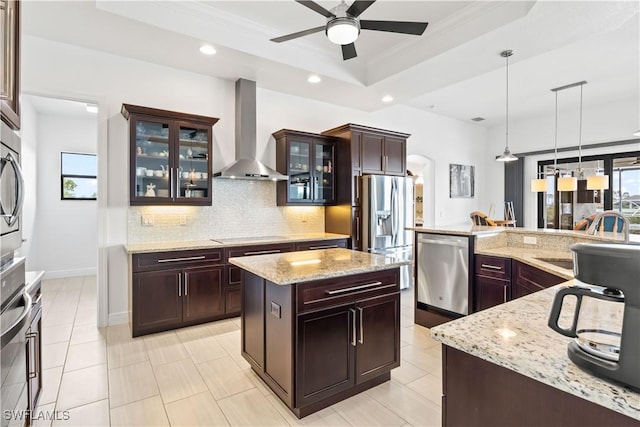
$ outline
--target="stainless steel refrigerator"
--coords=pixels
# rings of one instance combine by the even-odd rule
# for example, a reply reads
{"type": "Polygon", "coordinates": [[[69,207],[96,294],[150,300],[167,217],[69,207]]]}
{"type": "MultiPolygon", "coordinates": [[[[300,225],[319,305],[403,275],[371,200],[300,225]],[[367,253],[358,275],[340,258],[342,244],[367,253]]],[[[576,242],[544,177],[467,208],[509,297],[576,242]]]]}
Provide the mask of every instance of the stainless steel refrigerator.
{"type": "MultiPolygon", "coordinates": [[[[405,227],[414,227],[414,180],[410,178],[376,175],[365,175],[361,177],[362,191],[362,249],[369,252],[386,255],[408,260],[412,260],[413,254],[413,231],[405,230],[405,227]]],[[[401,276],[400,289],[407,289],[413,282],[413,269],[411,265],[401,267],[401,276]]]]}

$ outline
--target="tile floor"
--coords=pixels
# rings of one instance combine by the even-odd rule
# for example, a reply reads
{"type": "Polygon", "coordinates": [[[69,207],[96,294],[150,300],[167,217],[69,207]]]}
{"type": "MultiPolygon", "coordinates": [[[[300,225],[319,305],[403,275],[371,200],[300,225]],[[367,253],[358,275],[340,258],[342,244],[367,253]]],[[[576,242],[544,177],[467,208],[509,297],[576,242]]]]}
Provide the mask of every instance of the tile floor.
{"type": "Polygon", "coordinates": [[[413,324],[413,291],[403,291],[401,323],[401,366],[392,371],[392,380],[302,419],[298,420],[260,380],[240,354],[240,322],[238,318],[132,339],[127,324],[98,329],[96,325],[96,277],[87,276],[43,281],[43,390],[40,400],[41,419],[57,411],[59,419],[35,421],[34,426],[282,426],[293,425],[336,426],[440,426],[441,366],[440,345],[431,339],[427,329],[413,324]]]}

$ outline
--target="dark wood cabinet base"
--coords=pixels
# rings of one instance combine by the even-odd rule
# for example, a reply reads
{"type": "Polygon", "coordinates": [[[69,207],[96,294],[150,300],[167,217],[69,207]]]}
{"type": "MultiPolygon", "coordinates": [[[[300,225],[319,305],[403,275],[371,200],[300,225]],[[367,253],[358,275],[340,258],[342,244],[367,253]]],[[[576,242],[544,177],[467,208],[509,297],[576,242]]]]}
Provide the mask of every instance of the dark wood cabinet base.
{"type": "Polygon", "coordinates": [[[442,426],[482,427],[489,426],[544,426],[581,427],[592,426],[603,427],[640,426],[640,422],[622,414],[555,388],[520,374],[448,346],[443,346],[443,375],[442,426]]]}
{"type": "Polygon", "coordinates": [[[443,313],[434,310],[426,309],[422,307],[416,306],[414,312],[414,322],[419,325],[423,326],[427,328],[431,328],[456,319],[463,316],[460,315],[456,317],[444,315],[443,313]]]}

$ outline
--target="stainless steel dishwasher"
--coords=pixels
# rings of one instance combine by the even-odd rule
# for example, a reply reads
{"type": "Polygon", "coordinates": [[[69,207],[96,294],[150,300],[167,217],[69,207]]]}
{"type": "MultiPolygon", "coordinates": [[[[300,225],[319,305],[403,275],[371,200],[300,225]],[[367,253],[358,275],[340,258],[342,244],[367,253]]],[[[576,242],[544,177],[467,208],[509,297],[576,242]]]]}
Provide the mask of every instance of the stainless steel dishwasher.
{"type": "Polygon", "coordinates": [[[469,240],[468,236],[440,235],[419,233],[417,237],[417,256],[415,261],[417,265],[417,298],[418,306],[422,304],[439,309],[463,315],[469,314],[469,240]]]}

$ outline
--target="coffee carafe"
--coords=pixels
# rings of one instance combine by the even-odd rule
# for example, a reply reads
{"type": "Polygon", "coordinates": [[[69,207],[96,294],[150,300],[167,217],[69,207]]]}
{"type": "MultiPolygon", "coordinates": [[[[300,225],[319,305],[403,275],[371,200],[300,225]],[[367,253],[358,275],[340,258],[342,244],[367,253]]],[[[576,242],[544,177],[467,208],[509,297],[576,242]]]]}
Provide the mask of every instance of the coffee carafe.
{"type": "Polygon", "coordinates": [[[564,335],[575,338],[568,346],[568,357],[579,367],[597,376],[613,380],[640,391],[640,370],[637,362],[640,358],[640,245],[608,244],[580,244],[572,246],[574,262],[574,275],[578,282],[575,286],[563,287],[556,294],[548,323],[551,328],[564,335]],[[575,306],[570,327],[564,328],[558,324],[565,298],[569,295],[575,296],[575,306]]]}

